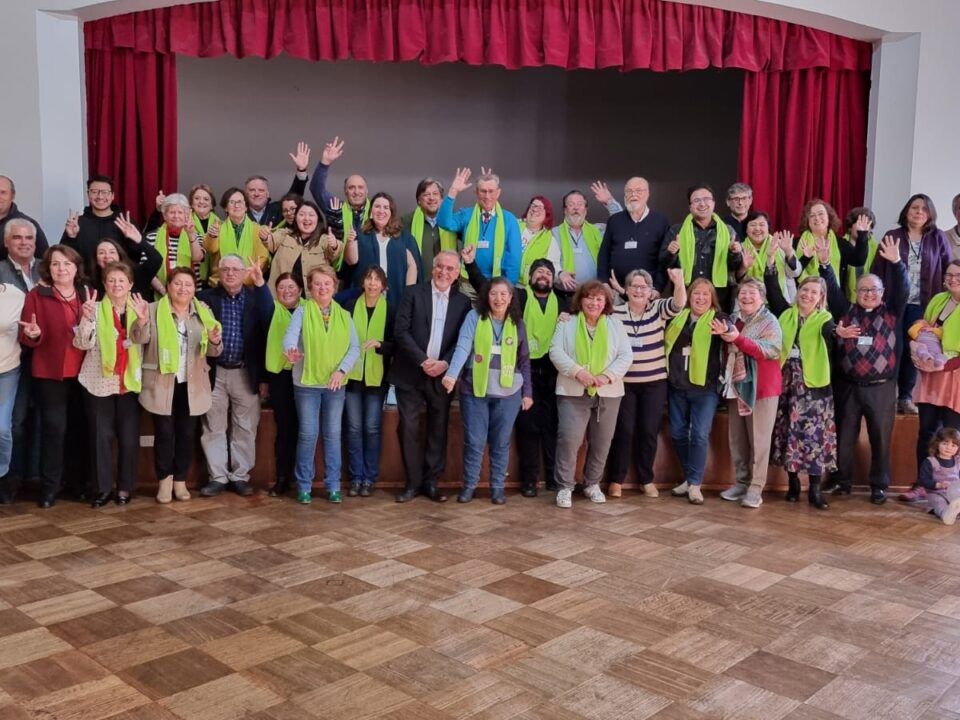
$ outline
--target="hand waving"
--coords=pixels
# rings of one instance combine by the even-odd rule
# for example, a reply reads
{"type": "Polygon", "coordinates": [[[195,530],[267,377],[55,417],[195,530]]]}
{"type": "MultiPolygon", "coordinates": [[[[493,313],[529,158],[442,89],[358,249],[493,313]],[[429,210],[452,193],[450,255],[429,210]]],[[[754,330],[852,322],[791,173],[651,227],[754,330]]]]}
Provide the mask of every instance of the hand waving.
{"type": "Polygon", "coordinates": [[[79,232],[79,213],[71,209],[68,212],[68,217],[65,226],[65,232],[68,237],[72,239],[76,238],[79,232]]]}
{"type": "Polygon", "coordinates": [[[592,183],[590,187],[596,200],[600,203],[605,206],[613,200],[612,194],[605,182],[599,180],[592,183]]]}
{"type": "Polygon", "coordinates": [[[467,189],[473,184],[468,181],[472,174],[470,168],[465,167],[463,168],[458,168],[449,188],[449,194],[454,197],[459,193],[467,189]]]}
{"type": "Polygon", "coordinates": [[[142,236],[139,230],[131,221],[129,211],[125,215],[119,212],[114,222],[123,235],[135,243],[140,243],[142,240],[142,236]]]}
{"type": "Polygon", "coordinates": [[[307,143],[300,141],[297,146],[296,152],[288,154],[295,165],[297,172],[304,172],[308,169],[311,151],[310,147],[307,143]]]}
{"type": "Polygon", "coordinates": [[[332,141],[325,144],[324,147],[321,158],[321,164],[330,165],[343,155],[344,142],[340,140],[339,136],[336,136],[332,141]]]}
{"type": "Polygon", "coordinates": [[[877,252],[878,255],[891,263],[896,264],[902,260],[898,243],[891,235],[886,235],[880,243],[877,252]]]}

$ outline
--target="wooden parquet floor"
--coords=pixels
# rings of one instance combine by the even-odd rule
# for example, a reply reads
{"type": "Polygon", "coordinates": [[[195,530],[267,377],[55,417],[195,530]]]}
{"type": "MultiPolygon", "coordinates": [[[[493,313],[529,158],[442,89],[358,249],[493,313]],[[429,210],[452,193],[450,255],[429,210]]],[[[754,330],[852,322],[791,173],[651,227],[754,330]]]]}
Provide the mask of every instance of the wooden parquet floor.
{"type": "Polygon", "coordinates": [[[572,511],[554,508],[551,494],[528,500],[512,494],[503,508],[480,497],[471,504],[395,503],[386,492],[370,498],[300,507],[291,500],[230,495],[162,506],[143,496],[127,507],[96,510],[66,501],[45,512],[24,502],[0,510],[0,719],[95,720],[359,719],[422,720],[521,718],[525,720],[623,719],[852,720],[960,719],[960,530],[944,526],[920,509],[892,502],[874,508],[863,495],[833,501],[828,513],[769,497],[760,510],[745,510],[709,494],[702,508],[666,495],[650,500],[636,494],[598,506],[576,496],[572,511]]]}

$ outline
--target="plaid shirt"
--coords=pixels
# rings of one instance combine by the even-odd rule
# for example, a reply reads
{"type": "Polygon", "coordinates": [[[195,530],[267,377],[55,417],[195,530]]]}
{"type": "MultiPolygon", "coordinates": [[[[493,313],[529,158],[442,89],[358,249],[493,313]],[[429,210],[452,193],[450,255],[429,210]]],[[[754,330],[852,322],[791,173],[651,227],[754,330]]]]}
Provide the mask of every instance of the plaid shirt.
{"type": "Polygon", "coordinates": [[[878,382],[894,378],[896,374],[896,317],[884,304],[869,312],[855,304],[839,320],[846,326],[859,325],[861,338],[866,337],[872,338],[871,344],[861,344],[856,338],[842,340],[838,338],[838,348],[841,372],[852,381],[860,383],[878,382]]]}
{"type": "Polygon", "coordinates": [[[229,293],[224,293],[222,300],[222,333],[223,351],[218,360],[218,364],[234,365],[242,362],[244,349],[243,334],[244,291],[242,290],[232,297],[229,293]]]}

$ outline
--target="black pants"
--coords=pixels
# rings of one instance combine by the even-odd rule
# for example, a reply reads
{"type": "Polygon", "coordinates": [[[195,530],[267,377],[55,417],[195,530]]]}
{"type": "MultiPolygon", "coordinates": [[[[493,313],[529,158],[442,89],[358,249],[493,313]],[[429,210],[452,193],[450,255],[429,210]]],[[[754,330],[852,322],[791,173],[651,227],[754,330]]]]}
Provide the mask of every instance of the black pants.
{"type": "Polygon", "coordinates": [[[523,487],[537,487],[542,459],[544,472],[544,478],[552,480],[554,476],[558,423],[556,396],[557,372],[548,357],[531,361],[531,372],[533,404],[529,410],[520,412],[515,423],[516,443],[519,449],[520,479],[523,487]]]}
{"type": "Polygon", "coordinates": [[[276,477],[292,480],[294,476],[294,471],[298,430],[299,426],[294,399],[292,371],[286,370],[276,374],[268,373],[270,396],[270,403],[274,413],[276,432],[274,447],[275,451],[276,477]]]}
{"type": "Polygon", "coordinates": [[[9,476],[21,479],[35,479],[39,477],[40,450],[41,438],[40,417],[35,388],[35,382],[31,372],[31,354],[24,349],[21,358],[21,368],[12,419],[12,452],[9,476]]]}
{"type": "Polygon", "coordinates": [[[834,384],[834,396],[836,408],[837,440],[838,444],[836,482],[843,487],[852,487],[856,452],[862,419],[866,421],[871,457],[869,480],[872,489],[888,489],[890,482],[890,450],[897,403],[897,381],[892,379],[879,384],[862,386],[853,384],[842,378],[838,378],[834,384]]]}
{"type": "Polygon", "coordinates": [[[76,377],[59,380],[34,378],[34,387],[41,416],[41,432],[42,454],[40,458],[40,489],[42,497],[54,496],[64,487],[72,494],[77,496],[88,491],[89,448],[87,434],[82,428],[86,421],[83,410],[82,389],[76,377]],[[65,462],[69,467],[69,472],[65,473],[65,462]]]}
{"type": "Polygon", "coordinates": [[[172,406],[172,411],[170,416],[153,415],[155,436],[154,452],[155,468],[158,480],[173,474],[174,481],[185,481],[193,459],[199,416],[190,416],[186,381],[175,385],[172,406]]]}
{"type": "Polygon", "coordinates": [[[109,493],[116,489],[130,495],[135,490],[138,474],[139,426],[140,407],[137,394],[129,392],[105,397],[97,397],[85,391],[84,395],[92,447],[92,473],[98,493],[109,493]],[[113,459],[113,443],[115,438],[117,442],[117,470],[115,474],[113,459]]]}
{"type": "Polygon", "coordinates": [[[406,477],[406,490],[429,491],[436,487],[445,469],[451,396],[443,387],[439,378],[427,378],[419,388],[409,388],[396,387],[397,405],[399,416],[398,434],[406,477]],[[426,427],[424,432],[421,416],[426,408],[426,427]]]}
{"type": "Polygon", "coordinates": [[[645,485],[654,481],[653,471],[657,448],[659,432],[667,399],[667,380],[641,383],[631,382],[624,383],[625,393],[621,401],[616,428],[606,468],[607,482],[622,483],[626,478],[633,449],[637,476],[640,483],[645,485]]]}
{"type": "Polygon", "coordinates": [[[929,455],[929,444],[936,432],[942,427],[948,427],[960,429],[960,414],[948,408],[921,402],[918,406],[919,412],[919,422],[917,446],[916,450],[918,471],[920,467],[929,455]]]}

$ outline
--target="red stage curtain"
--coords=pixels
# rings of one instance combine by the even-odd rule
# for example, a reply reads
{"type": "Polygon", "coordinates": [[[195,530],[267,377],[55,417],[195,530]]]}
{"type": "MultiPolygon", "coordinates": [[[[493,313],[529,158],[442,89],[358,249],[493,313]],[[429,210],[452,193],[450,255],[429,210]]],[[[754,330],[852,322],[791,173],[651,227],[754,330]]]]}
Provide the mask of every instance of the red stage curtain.
{"type": "MultiPolygon", "coordinates": [[[[746,71],[745,103],[768,82],[767,74],[777,74],[785,85],[807,86],[793,74],[819,71],[823,83],[835,87],[836,98],[848,91],[843,103],[860,102],[871,62],[871,45],[811,28],[733,12],[657,0],[223,0],[128,14],[85,24],[89,76],[93,53],[132,52],[133,57],[185,55],[196,56],[274,57],[282,52],[307,60],[357,59],[375,61],[458,62],[501,65],[510,68],[553,65],[570,69],[611,67],[662,71],[736,67],[746,71]],[[860,79],[840,80],[842,72],[860,79]]],[[[810,117],[805,94],[785,91],[767,115],[753,119],[749,134],[745,123],[740,150],[741,179],[759,187],[775,174],[775,168],[802,165],[798,153],[835,172],[821,184],[803,187],[846,209],[846,200],[861,201],[865,168],[852,149],[837,157],[837,146],[865,146],[866,123],[840,122],[835,126],[850,136],[825,137],[837,118],[810,117]],[[777,144],[777,152],[755,152],[754,138],[777,138],[776,128],[790,119],[797,128],[796,142],[777,144]],[[817,126],[805,135],[799,128],[805,123],[817,126]],[[804,136],[813,144],[800,146],[804,136]]],[[[141,105],[140,94],[152,94],[159,83],[145,86],[88,82],[88,103],[96,108],[105,103],[141,105]]],[[[777,217],[802,198],[781,198],[790,187],[784,183],[762,197],[777,217]]],[[[162,143],[162,155],[152,159],[145,151],[139,161],[175,168],[175,144],[162,143]]],[[[149,205],[156,190],[144,180],[139,205],[149,205]]],[[[160,95],[159,105],[170,109],[176,82],[169,81],[169,94],[160,95]]],[[[111,142],[111,135],[91,131],[90,144],[111,142]]],[[[110,158],[126,157],[121,138],[116,138],[110,158]]],[[[163,120],[172,124],[176,118],[168,111],[163,120]]],[[[166,181],[166,176],[155,169],[150,172],[166,181]]]]}

